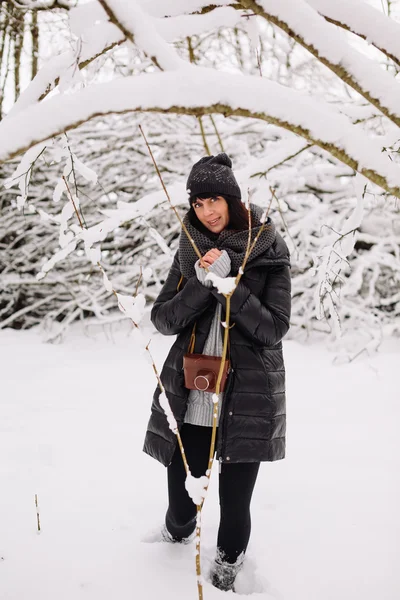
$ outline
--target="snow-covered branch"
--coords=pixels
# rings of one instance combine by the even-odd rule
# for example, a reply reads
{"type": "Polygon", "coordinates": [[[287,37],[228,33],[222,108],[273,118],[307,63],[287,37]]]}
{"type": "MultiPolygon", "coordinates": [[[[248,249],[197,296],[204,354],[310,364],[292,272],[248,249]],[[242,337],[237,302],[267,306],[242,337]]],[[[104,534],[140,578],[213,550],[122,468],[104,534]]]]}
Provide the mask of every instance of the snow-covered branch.
{"type": "Polygon", "coordinates": [[[278,4],[273,0],[241,0],[242,5],[279,27],[316,57],[319,61],[330,69],[347,84],[398,126],[400,126],[400,85],[390,73],[380,68],[380,66],[356,50],[346,42],[333,25],[328,22],[304,0],[280,0],[278,4]]]}
{"type": "Polygon", "coordinates": [[[32,146],[60,133],[75,127],[98,115],[139,111],[170,113],[185,115],[200,115],[218,113],[227,116],[240,116],[257,119],[272,123],[298,134],[327,151],[347,165],[361,173],[371,181],[396,196],[400,197],[400,168],[382,153],[379,142],[370,138],[343,115],[335,111],[327,104],[273,82],[256,77],[217,72],[191,65],[183,71],[147,74],[95,85],[71,95],[61,95],[29,108],[0,124],[0,163],[26,151],[32,146]],[[160,88],[164,91],[161,98],[159,92],[160,88]]]}
{"type": "Polygon", "coordinates": [[[139,5],[135,0],[98,0],[111,21],[122,31],[126,38],[141,48],[161,70],[169,70],[184,69],[187,63],[181,59],[173,47],[167,44],[158,32],[153,20],[139,5]]]}
{"type": "MultiPolygon", "coordinates": [[[[85,68],[97,58],[129,39],[134,42],[133,32],[128,31],[117,19],[116,15],[110,10],[110,22],[108,13],[97,3],[93,2],[70,9],[70,21],[72,30],[81,37],[75,44],[79,50],[69,50],[46,62],[35,77],[21,94],[7,115],[9,117],[35,103],[44,99],[50,91],[58,85],[63,74],[74,65],[81,70],[85,68]]],[[[206,33],[219,27],[235,27],[240,21],[240,13],[231,7],[215,8],[212,14],[208,13],[204,15],[186,15],[168,19],[154,18],[150,25],[157,30],[155,35],[161,35],[164,41],[160,41],[164,50],[166,42],[171,42],[184,37],[206,33]]],[[[140,43],[140,38],[135,37],[136,43],[140,43]]]]}
{"type": "Polygon", "coordinates": [[[85,31],[84,42],[80,45],[78,54],[75,50],[68,50],[51,59],[43,65],[35,77],[21,94],[9,112],[7,118],[14,116],[19,112],[31,105],[44,99],[50,91],[58,85],[61,77],[72,66],[76,66],[77,70],[85,67],[101,55],[125,41],[125,38],[118,28],[112,23],[104,22],[94,26],[85,31]]]}
{"type": "Polygon", "coordinates": [[[32,11],[48,11],[57,9],[70,10],[75,5],[71,2],[59,0],[12,0],[12,4],[13,4],[18,8],[24,9],[32,11]]]}
{"type": "Polygon", "coordinates": [[[307,0],[308,4],[314,7],[317,11],[331,22],[345,29],[354,33],[372,44],[379,50],[400,66],[400,24],[381,11],[361,0],[336,0],[332,2],[329,0],[307,0]]]}

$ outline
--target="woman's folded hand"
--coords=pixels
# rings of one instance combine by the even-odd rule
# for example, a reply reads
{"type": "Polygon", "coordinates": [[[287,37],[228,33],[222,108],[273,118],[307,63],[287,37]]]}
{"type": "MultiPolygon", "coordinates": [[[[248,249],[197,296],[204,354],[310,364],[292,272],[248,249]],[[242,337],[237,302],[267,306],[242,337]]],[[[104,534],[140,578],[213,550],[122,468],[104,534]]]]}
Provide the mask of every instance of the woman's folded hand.
{"type": "Polygon", "coordinates": [[[216,260],[222,255],[221,251],[215,248],[210,250],[201,258],[200,265],[203,268],[208,268],[216,260]]]}

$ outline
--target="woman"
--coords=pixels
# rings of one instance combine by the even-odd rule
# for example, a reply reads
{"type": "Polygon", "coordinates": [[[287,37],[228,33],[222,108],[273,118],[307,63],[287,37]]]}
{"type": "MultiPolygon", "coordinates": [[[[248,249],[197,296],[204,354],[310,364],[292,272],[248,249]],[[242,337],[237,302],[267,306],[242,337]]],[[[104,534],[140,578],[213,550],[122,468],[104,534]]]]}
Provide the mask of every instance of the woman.
{"type": "MultiPolygon", "coordinates": [[[[243,276],[231,299],[231,326],[229,340],[229,356],[232,367],[225,391],[221,396],[216,451],[219,464],[220,523],[217,544],[217,555],[211,573],[211,582],[220,589],[234,589],[234,580],[242,564],[250,535],[250,501],[261,461],[274,461],[285,457],[285,377],[281,340],[288,330],[290,313],[290,268],[288,248],[269,219],[247,263],[243,276]]],[[[199,261],[185,233],[181,232],[179,248],[164,285],[152,308],[151,319],[158,331],[165,335],[178,335],[163,366],[161,377],[170,404],[178,424],[192,475],[198,477],[206,473],[211,438],[213,405],[210,393],[185,389],[182,357],[187,353],[193,329],[195,324],[195,352],[215,356],[221,356],[226,299],[206,279],[207,269],[222,277],[236,275],[243,261],[248,237],[248,212],[241,200],[241,193],[231,168],[231,161],[225,153],[203,158],[192,167],[187,183],[190,208],[184,221],[203,258],[199,261]]],[[[159,403],[160,391],[157,387],[143,450],[168,467],[168,486],[169,504],[162,536],[165,541],[186,542],[195,529],[196,507],[185,490],[185,472],[176,437],[170,429],[165,415],[159,403]]],[[[252,240],[260,229],[262,210],[251,205],[252,240]]]]}

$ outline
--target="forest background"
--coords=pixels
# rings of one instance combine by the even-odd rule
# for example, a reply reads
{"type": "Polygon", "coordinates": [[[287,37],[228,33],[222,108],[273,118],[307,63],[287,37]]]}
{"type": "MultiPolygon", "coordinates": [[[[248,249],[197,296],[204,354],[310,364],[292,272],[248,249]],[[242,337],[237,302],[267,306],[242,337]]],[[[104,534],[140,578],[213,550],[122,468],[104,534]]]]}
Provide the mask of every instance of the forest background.
{"type": "Polygon", "coordinates": [[[398,335],[400,327],[399,197],[400,175],[398,152],[400,145],[400,31],[398,2],[315,0],[205,3],[199,0],[78,2],[74,0],[38,1],[3,1],[0,6],[0,295],[0,327],[27,328],[39,325],[48,341],[60,340],[73,321],[94,317],[102,325],[127,318],[129,311],[122,301],[140,291],[149,307],[160,289],[177,246],[181,226],[169,206],[138,126],[144,129],[170,195],[182,216],[187,209],[185,182],[191,165],[204,154],[229,153],[245,199],[270,208],[270,213],[290,248],[292,258],[293,306],[290,336],[304,341],[311,331],[327,334],[326,339],[349,358],[377,348],[385,335],[398,335]]]}

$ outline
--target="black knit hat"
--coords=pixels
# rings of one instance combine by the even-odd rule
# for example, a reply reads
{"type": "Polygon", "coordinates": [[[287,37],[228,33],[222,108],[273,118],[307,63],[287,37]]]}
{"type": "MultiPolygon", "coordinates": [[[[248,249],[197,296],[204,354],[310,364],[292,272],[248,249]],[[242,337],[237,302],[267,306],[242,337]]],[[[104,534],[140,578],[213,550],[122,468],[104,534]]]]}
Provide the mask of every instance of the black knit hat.
{"type": "Polygon", "coordinates": [[[186,186],[190,202],[199,195],[206,193],[212,195],[222,195],[226,194],[241,199],[241,191],[232,170],[232,162],[226,153],[221,153],[215,156],[206,156],[202,158],[194,164],[189,175],[186,186]]]}

